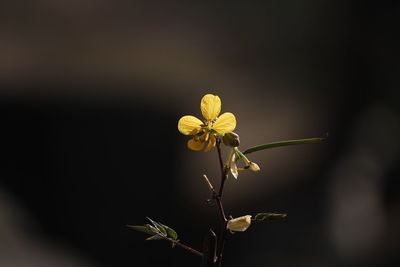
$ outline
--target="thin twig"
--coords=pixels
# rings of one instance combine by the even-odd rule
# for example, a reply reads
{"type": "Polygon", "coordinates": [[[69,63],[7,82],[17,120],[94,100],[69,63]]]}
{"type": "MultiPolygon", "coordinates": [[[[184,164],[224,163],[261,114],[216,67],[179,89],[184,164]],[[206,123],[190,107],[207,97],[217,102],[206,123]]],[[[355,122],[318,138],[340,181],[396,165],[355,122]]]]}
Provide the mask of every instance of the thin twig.
{"type": "Polygon", "coordinates": [[[227,221],[228,221],[225,214],[222,202],[222,197],[224,186],[228,176],[228,173],[229,169],[223,165],[222,156],[220,145],[221,141],[218,137],[216,147],[217,145],[218,156],[220,165],[221,175],[221,182],[218,195],[215,198],[219,208],[221,216],[221,228],[218,239],[217,248],[217,256],[216,267],[220,267],[222,263],[222,259],[225,243],[227,230],[226,229],[227,225],[227,221]]]}
{"type": "Polygon", "coordinates": [[[203,254],[202,263],[201,267],[214,267],[215,265],[216,251],[217,241],[215,233],[210,229],[204,238],[203,245],[203,254]]]}
{"type": "Polygon", "coordinates": [[[154,233],[159,236],[163,239],[169,241],[175,245],[176,245],[188,251],[201,257],[203,257],[203,253],[200,252],[182,243],[177,240],[175,240],[171,238],[165,236],[159,233],[154,233]]]}
{"type": "Polygon", "coordinates": [[[175,245],[179,246],[184,249],[188,251],[201,257],[203,257],[203,253],[200,252],[190,247],[179,242],[174,242],[175,245]]]}
{"type": "Polygon", "coordinates": [[[213,194],[213,195],[216,194],[216,193],[213,186],[206,175],[204,173],[203,178],[204,178],[206,183],[210,190],[213,194]]]}
{"type": "Polygon", "coordinates": [[[227,220],[224,210],[221,199],[218,195],[215,195],[214,198],[216,201],[219,211],[222,223],[223,222],[227,222],[227,220]]]}
{"type": "Polygon", "coordinates": [[[217,148],[219,160],[221,173],[221,184],[219,189],[219,193],[218,194],[219,198],[222,198],[223,191],[225,183],[228,177],[228,170],[230,170],[226,167],[224,167],[220,145],[221,142],[220,139],[217,139],[217,148]]]}
{"type": "Polygon", "coordinates": [[[221,174],[221,182],[218,195],[215,195],[214,198],[216,200],[220,213],[221,217],[221,221],[225,223],[227,222],[226,216],[224,210],[222,203],[222,195],[224,186],[227,176],[227,170],[225,173],[225,169],[222,160],[221,148],[220,147],[221,140],[218,138],[216,143],[219,161],[220,162],[221,174]]]}

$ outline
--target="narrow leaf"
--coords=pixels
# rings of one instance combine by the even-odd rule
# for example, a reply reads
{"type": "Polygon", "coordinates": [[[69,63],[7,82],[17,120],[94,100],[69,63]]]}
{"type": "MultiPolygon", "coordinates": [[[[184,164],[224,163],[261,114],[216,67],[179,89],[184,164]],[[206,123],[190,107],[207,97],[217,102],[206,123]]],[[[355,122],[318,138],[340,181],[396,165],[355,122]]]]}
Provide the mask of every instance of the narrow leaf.
{"type": "Polygon", "coordinates": [[[168,236],[175,240],[177,240],[178,236],[178,235],[175,230],[167,226],[162,224],[162,225],[165,229],[168,236]]]}
{"type": "Polygon", "coordinates": [[[128,227],[137,231],[143,232],[147,234],[152,234],[152,231],[148,231],[150,230],[145,226],[128,225],[127,225],[127,227],[128,227]]]}
{"type": "Polygon", "coordinates": [[[167,235],[167,233],[166,229],[161,223],[155,222],[157,227],[157,229],[158,229],[163,233],[161,234],[167,235]]]}
{"type": "Polygon", "coordinates": [[[147,241],[158,240],[160,240],[164,238],[158,235],[154,235],[149,237],[145,240],[147,241]]]}
{"type": "Polygon", "coordinates": [[[157,228],[157,223],[150,218],[148,217],[146,217],[154,226],[155,227],[157,228]]]}
{"type": "Polygon", "coordinates": [[[291,140],[274,142],[256,146],[250,148],[242,152],[243,154],[247,154],[266,149],[284,146],[295,145],[306,144],[319,142],[325,140],[325,138],[308,138],[310,139],[305,139],[291,140]]]}
{"type": "Polygon", "coordinates": [[[156,233],[160,233],[160,231],[155,227],[149,224],[146,224],[145,226],[148,230],[149,232],[150,230],[151,234],[156,233]]]}
{"type": "Polygon", "coordinates": [[[158,231],[159,232],[161,233],[166,234],[166,231],[164,227],[160,224],[155,221],[154,222],[151,218],[147,217],[147,218],[154,226],[158,231]]]}
{"type": "Polygon", "coordinates": [[[255,220],[262,221],[274,220],[279,219],[285,218],[287,215],[288,214],[272,213],[259,213],[255,216],[255,220]]]}

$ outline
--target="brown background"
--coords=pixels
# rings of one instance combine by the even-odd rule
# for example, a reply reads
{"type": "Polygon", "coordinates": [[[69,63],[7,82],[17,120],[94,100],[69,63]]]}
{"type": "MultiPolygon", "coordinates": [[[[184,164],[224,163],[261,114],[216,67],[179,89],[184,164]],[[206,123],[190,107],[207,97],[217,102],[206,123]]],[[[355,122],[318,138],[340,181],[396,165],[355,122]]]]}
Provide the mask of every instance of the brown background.
{"type": "Polygon", "coordinates": [[[188,113],[200,117],[199,101],[206,92],[222,97],[224,111],[236,113],[242,149],[262,143],[288,139],[329,136],[324,143],[262,151],[250,157],[261,166],[261,173],[241,173],[238,181],[230,179],[226,185],[225,204],[228,215],[237,216],[265,211],[289,213],[284,221],[251,227],[247,232],[230,236],[226,247],[225,266],[398,266],[400,204],[398,156],[399,152],[398,57],[398,22],[400,7],[397,1],[304,1],[214,2],[68,0],[2,1],[0,7],[0,103],[2,118],[2,163],[0,178],[0,266],[200,266],[200,259],[178,248],[171,250],[165,242],[144,242],[145,235],[126,229],[125,224],[144,224],[146,215],[177,229],[182,241],[200,250],[203,235],[218,223],[216,207],[204,204],[209,195],[201,177],[204,172],[217,184],[217,152],[197,153],[186,149],[186,138],[177,131],[176,125],[179,117],[188,113]]]}

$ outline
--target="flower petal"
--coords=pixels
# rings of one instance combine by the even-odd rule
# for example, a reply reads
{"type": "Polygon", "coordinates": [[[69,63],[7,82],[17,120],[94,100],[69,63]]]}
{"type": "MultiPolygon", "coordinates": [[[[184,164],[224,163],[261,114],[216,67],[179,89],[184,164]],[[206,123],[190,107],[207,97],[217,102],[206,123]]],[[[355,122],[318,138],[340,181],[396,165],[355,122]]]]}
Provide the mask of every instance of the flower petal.
{"type": "Polygon", "coordinates": [[[202,142],[207,142],[209,139],[210,133],[208,132],[204,132],[202,135],[198,136],[196,136],[196,140],[200,140],[202,142]]]}
{"type": "Polygon", "coordinates": [[[216,137],[214,135],[210,135],[209,141],[207,146],[204,151],[207,152],[214,148],[216,145],[216,137]]]}
{"type": "Polygon", "coordinates": [[[195,117],[194,116],[186,115],[187,116],[183,116],[178,122],[178,129],[182,134],[187,135],[192,135],[196,134],[201,130],[201,126],[203,123],[202,121],[195,117]]]}
{"type": "Polygon", "coordinates": [[[219,97],[215,95],[209,94],[207,94],[202,98],[201,103],[201,111],[203,115],[204,118],[209,121],[213,121],[220,114],[221,108],[221,101],[219,97]]]}
{"type": "Polygon", "coordinates": [[[228,133],[234,130],[236,126],[236,120],[235,115],[229,112],[225,112],[227,113],[223,113],[220,117],[217,118],[216,122],[212,125],[212,129],[216,131],[217,133],[222,134],[228,133]]]}
{"type": "Polygon", "coordinates": [[[193,138],[194,139],[190,139],[187,143],[188,148],[192,150],[199,151],[200,151],[204,148],[205,142],[200,141],[193,138]]]}

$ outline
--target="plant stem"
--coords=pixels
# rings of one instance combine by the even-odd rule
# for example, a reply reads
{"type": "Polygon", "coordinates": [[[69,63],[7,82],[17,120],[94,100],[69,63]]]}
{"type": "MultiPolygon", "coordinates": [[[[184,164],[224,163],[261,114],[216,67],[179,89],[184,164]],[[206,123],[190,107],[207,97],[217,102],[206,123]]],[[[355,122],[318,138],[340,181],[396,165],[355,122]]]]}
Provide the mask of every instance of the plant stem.
{"type": "Polygon", "coordinates": [[[227,222],[226,216],[224,210],[221,199],[222,198],[217,195],[215,196],[214,197],[214,198],[216,201],[219,211],[222,223],[223,222],[227,222]]]}
{"type": "Polygon", "coordinates": [[[224,186],[227,179],[228,175],[229,168],[225,167],[223,163],[221,150],[220,146],[221,140],[222,139],[218,138],[216,143],[221,173],[221,182],[218,195],[214,196],[214,197],[216,201],[220,212],[221,220],[221,229],[219,233],[217,245],[217,260],[215,266],[218,267],[222,266],[222,259],[226,237],[227,229],[226,231],[227,221],[228,221],[225,214],[222,202],[222,198],[224,186]]]}
{"type": "Polygon", "coordinates": [[[179,246],[184,249],[188,251],[201,257],[203,257],[203,253],[200,252],[192,248],[177,241],[173,241],[169,240],[172,242],[174,242],[175,245],[179,246]]]}
{"type": "Polygon", "coordinates": [[[228,177],[228,173],[229,169],[226,167],[224,167],[221,151],[220,144],[221,143],[220,139],[217,139],[217,145],[216,143],[218,154],[219,159],[221,174],[221,184],[219,190],[218,197],[221,198],[222,198],[223,191],[225,183],[228,177]]]}
{"type": "Polygon", "coordinates": [[[165,236],[159,233],[154,233],[159,236],[165,240],[169,241],[175,245],[176,245],[188,251],[201,257],[203,257],[203,253],[200,252],[182,243],[177,240],[175,240],[171,238],[165,236]]]}

